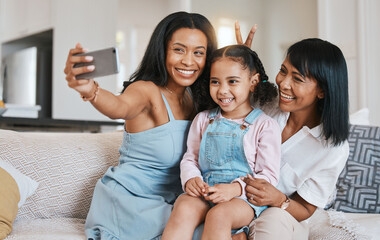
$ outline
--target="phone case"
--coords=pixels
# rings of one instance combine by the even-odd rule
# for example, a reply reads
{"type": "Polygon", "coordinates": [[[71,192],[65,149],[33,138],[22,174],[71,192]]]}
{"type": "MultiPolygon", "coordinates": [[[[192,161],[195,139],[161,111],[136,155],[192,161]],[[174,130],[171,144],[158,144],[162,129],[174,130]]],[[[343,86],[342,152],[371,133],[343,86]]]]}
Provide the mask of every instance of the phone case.
{"type": "Polygon", "coordinates": [[[95,71],[76,75],[76,79],[91,79],[118,73],[119,71],[119,64],[118,53],[117,48],[111,47],[113,48],[109,48],[96,51],[78,54],[76,55],[83,56],[93,56],[93,62],[80,63],[74,64],[74,68],[86,66],[91,65],[95,65],[95,71]]]}

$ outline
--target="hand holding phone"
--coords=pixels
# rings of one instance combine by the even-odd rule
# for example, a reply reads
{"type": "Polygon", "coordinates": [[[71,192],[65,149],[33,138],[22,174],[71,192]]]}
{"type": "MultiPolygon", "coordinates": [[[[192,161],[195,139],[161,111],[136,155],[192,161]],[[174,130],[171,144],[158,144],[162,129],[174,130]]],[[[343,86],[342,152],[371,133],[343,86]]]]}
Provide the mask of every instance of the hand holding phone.
{"type": "Polygon", "coordinates": [[[74,76],[78,79],[91,79],[118,73],[119,71],[119,64],[118,53],[117,48],[111,47],[113,48],[109,48],[91,52],[77,54],[74,56],[93,56],[93,62],[85,62],[74,64],[74,68],[86,66],[93,65],[95,66],[95,70],[91,72],[84,73],[74,76]]]}

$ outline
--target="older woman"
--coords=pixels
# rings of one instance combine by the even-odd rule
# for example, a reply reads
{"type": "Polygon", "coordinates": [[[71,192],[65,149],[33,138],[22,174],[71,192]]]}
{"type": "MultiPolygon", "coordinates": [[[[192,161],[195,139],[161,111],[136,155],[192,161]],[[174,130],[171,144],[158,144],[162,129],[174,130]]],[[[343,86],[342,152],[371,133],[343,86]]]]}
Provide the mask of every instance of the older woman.
{"type": "MultiPolygon", "coordinates": [[[[307,219],[313,214],[317,207],[323,208],[327,203],[334,190],[336,181],[346,162],[349,152],[349,147],[347,142],[348,132],[348,82],[346,62],[340,48],[324,40],[314,38],[303,40],[292,45],[289,49],[276,78],[279,92],[279,98],[278,107],[265,111],[279,122],[282,132],[282,154],[280,178],[278,186],[274,187],[263,179],[245,178],[247,197],[252,204],[260,206],[267,205],[272,206],[251,224],[250,237],[261,240],[272,239],[307,239],[308,234],[307,219]]],[[[240,30],[236,29],[238,42],[242,44],[240,30]]]]}

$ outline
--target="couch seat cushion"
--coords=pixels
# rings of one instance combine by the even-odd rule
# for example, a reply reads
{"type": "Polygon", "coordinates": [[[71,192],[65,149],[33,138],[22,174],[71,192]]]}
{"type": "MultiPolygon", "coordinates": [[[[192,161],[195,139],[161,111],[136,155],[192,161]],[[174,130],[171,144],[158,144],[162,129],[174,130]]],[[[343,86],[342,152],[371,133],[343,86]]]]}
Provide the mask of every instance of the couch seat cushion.
{"type": "Polygon", "coordinates": [[[14,229],[12,233],[5,240],[66,240],[68,239],[73,240],[85,240],[84,227],[85,219],[69,218],[54,218],[52,219],[24,219],[16,220],[14,224],[14,229]]]}
{"type": "Polygon", "coordinates": [[[309,236],[309,240],[319,240],[323,239],[328,240],[350,240],[357,239],[364,240],[377,239],[380,234],[380,228],[377,227],[380,225],[380,214],[368,214],[348,213],[340,212],[333,210],[327,210],[318,209],[309,220],[309,225],[310,229],[309,236]]]}

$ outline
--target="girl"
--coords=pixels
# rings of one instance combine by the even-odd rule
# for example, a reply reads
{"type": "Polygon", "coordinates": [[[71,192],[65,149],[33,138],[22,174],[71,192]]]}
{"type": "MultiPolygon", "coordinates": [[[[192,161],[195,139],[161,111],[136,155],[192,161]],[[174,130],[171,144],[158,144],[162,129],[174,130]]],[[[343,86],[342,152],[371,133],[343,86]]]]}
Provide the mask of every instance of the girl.
{"type": "Polygon", "coordinates": [[[132,82],[121,94],[117,96],[101,88],[94,80],[76,79],[75,75],[92,71],[95,67],[72,68],[75,63],[92,61],[92,59],[73,55],[84,51],[80,44],[70,51],[65,68],[66,78],[69,86],[79,92],[84,100],[88,100],[100,112],[113,119],[120,118],[125,120],[125,129],[123,142],[120,148],[120,164],[116,167],[110,167],[102,179],[97,182],[85,226],[87,239],[159,239],[171,212],[174,201],[181,192],[179,181],[179,164],[185,149],[185,142],[190,124],[198,109],[204,109],[208,102],[207,84],[209,72],[204,70],[210,59],[210,54],[216,47],[216,39],[214,29],[208,20],[203,15],[178,12],[166,17],[158,24],[153,33],[145,54],[139,68],[131,77],[132,82]]]}
{"type": "Polygon", "coordinates": [[[280,96],[277,108],[266,111],[278,121],[282,131],[282,157],[281,172],[278,186],[275,188],[264,179],[250,178],[245,178],[247,195],[251,204],[262,206],[271,205],[260,218],[256,219],[252,225],[251,232],[255,239],[265,240],[274,239],[308,239],[307,219],[313,214],[317,207],[324,208],[333,192],[338,177],[345,165],[349,152],[349,146],[347,140],[349,131],[348,110],[348,78],[346,62],[341,50],[336,46],[324,40],[314,38],[303,40],[294,44],[289,48],[285,59],[276,78],[280,96]]]}
{"type": "Polygon", "coordinates": [[[187,144],[188,149],[181,162],[181,179],[183,188],[186,193],[180,196],[175,203],[173,211],[163,235],[162,239],[191,239],[195,228],[205,220],[205,224],[202,239],[231,239],[231,229],[236,229],[248,225],[253,218],[258,216],[267,207],[260,207],[250,204],[245,197],[245,183],[239,178],[249,174],[257,178],[264,179],[274,185],[277,184],[280,160],[280,132],[279,127],[275,121],[264,114],[260,109],[251,107],[250,98],[262,105],[270,102],[277,94],[275,86],[267,81],[267,77],[261,62],[256,53],[242,45],[232,45],[213,52],[210,79],[210,94],[213,100],[219,107],[199,113],[195,118],[191,126],[187,144]]]}

